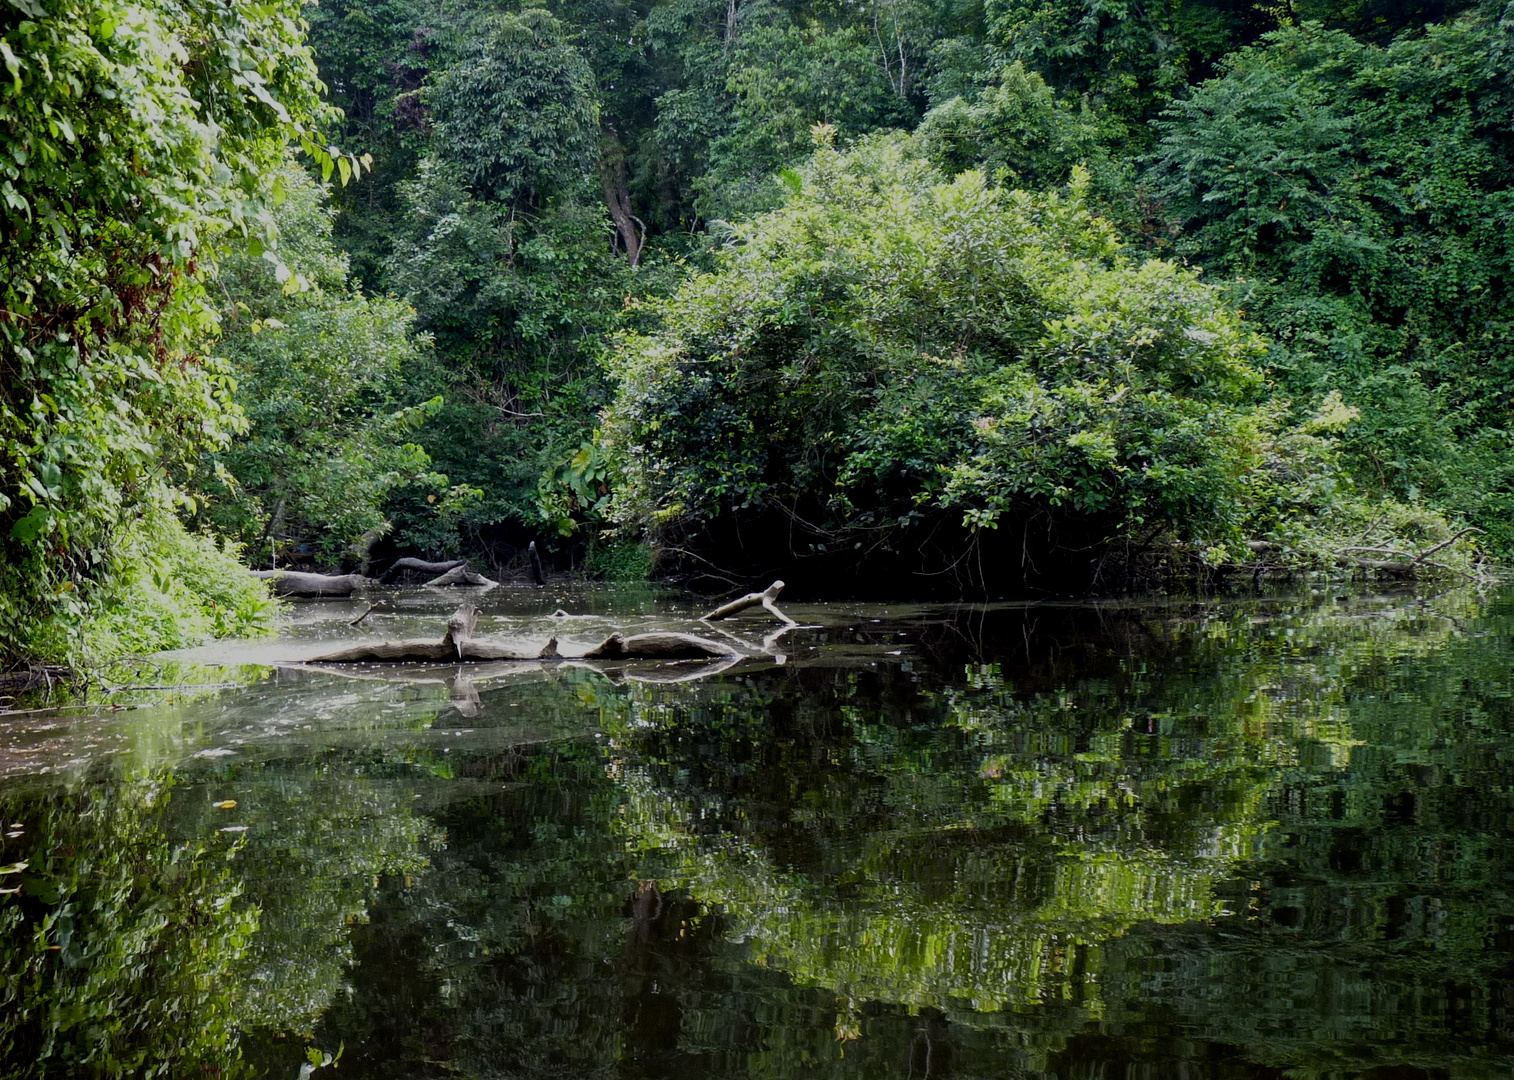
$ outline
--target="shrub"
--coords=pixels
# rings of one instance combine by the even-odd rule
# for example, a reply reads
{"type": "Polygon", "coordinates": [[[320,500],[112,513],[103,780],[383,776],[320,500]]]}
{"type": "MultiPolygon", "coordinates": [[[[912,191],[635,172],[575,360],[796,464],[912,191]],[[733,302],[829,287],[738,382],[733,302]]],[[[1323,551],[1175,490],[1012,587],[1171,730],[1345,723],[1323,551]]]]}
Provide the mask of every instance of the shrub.
{"type": "Polygon", "coordinates": [[[157,511],[126,526],[118,534],[113,573],[91,601],[41,624],[27,644],[29,655],[89,669],[119,657],[198,645],[209,639],[271,633],[275,606],[265,583],[253,577],[240,562],[238,547],[187,531],[173,515],[157,511]]]}
{"type": "Polygon", "coordinates": [[[1244,521],[1243,479],[1259,454],[1252,415],[1262,343],[1196,273],[1170,262],[1124,258],[1110,227],[1085,208],[1086,173],[1078,171],[1066,193],[1039,195],[1001,189],[971,170],[948,182],[898,137],[869,142],[846,154],[823,144],[783,207],[742,229],[714,272],[698,276],[656,307],[660,328],[619,337],[610,365],[619,393],[604,418],[603,443],[619,456],[623,476],[611,508],[614,519],[643,528],[660,544],[700,549],[742,534],[788,544],[783,556],[923,553],[922,535],[950,521],[961,532],[941,554],[949,560],[1002,525],[1025,556],[1032,524],[1042,551],[1082,566],[1115,539],[1167,535],[1207,545],[1238,537],[1244,521]]]}

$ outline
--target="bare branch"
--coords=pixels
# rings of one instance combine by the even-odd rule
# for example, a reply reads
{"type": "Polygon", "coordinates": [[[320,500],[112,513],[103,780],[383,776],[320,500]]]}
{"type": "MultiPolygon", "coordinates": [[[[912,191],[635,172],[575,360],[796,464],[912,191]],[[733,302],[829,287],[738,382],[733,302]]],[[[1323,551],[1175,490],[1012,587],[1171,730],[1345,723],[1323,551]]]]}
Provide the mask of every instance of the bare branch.
{"type": "Polygon", "coordinates": [[[702,617],[701,621],[718,621],[752,607],[760,605],[781,621],[787,624],[798,625],[796,621],[790,618],[777,607],[775,600],[786,584],[780,580],[774,582],[765,591],[758,593],[751,593],[721,606],[702,617]]]}

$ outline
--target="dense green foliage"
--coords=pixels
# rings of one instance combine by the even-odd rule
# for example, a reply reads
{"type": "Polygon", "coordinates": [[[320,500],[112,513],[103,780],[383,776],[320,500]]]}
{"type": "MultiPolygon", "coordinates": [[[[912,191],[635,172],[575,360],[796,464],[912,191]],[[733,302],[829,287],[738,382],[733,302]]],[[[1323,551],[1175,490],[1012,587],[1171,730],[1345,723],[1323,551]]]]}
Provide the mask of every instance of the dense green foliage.
{"type": "Polygon", "coordinates": [[[1349,545],[1415,554],[1472,525],[1445,557],[1458,572],[1482,549],[1514,553],[1509,281],[1513,12],[1503,0],[1327,3],[874,0],[846,6],[808,0],[572,0],[536,5],[343,0],[312,7],[154,3],[145,8],[17,0],[3,30],[5,353],[0,500],[0,652],[83,657],[78,625],[104,610],[121,528],[162,535],[169,515],[243,545],[246,559],[354,566],[399,554],[467,554],[503,566],[534,538],[561,561],[649,566],[645,544],[665,546],[664,571],[711,563],[740,578],[819,552],[862,551],[938,568],[996,549],[1071,589],[1149,580],[1152,569],[1218,566],[1335,567],[1349,545]],[[785,334],[827,353],[820,383],[730,379],[708,403],[647,393],[644,358],[722,320],[766,339],[770,369],[793,375],[785,334]],[[966,198],[975,183],[996,214],[1025,219],[1046,259],[1004,309],[986,313],[968,251],[943,261],[918,246],[944,230],[926,188],[966,198]],[[768,333],[718,291],[768,259],[762,286],[853,290],[768,333]],[[841,245],[835,264],[801,268],[781,235],[822,210],[817,197],[856,211],[804,242],[841,245]],[[942,277],[934,291],[896,277],[867,247],[942,277]],[[754,454],[745,432],[809,441],[805,451],[754,454]],[[320,183],[290,173],[291,142],[320,164],[320,183]],[[898,180],[863,176],[888,145],[898,180]],[[1183,367],[1205,351],[1230,358],[1212,373],[1183,367]]]}
{"type": "MultiPolygon", "coordinates": [[[[116,545],[123,528],[169,512],[178,501],[171,470],[227,437],[238,423],[224,366],[202,354],[214,320],[197,268],[229,236],[263,237],[268,173],[294,137],[331,167],[334,158],[315,141],[314,125],[328,119],[295,4],[156,4],[24,0],[0,19],[0,122],[0,195],[5,200],[0,289],[0,656],[76,653],[77,626],[97,613],[123,550],[116,545]]],[[[354,162],[343,158],[339,168],[349,177],[354,162]]]]}
{"type": "Polygon", "coordinates": [[[709,274],[697,276],[657,307],[656,332],[625,334],[613,345],[617,400],[604,414],[601,444],[621,465],[610,516],[697,560],[808,563],[834,587],[839,573],[886,564],[998,591],[1032,585],[1079,589],[1128,581],[1130,556],[1179,544],[1203,566],[1243,559],[1247,539],[1259,539],[1298,563],[1329,562],[1320,538],[1386,529],[1374,542],[1446,540],[1444,523],[1378,499],[1369,509],[1343,473],[1332,434],[1357,419],[1336,395],[1299,421],[1260,391],[1264,346],[1215,287],[1173,262],[1122,255],[1113,229],[1088,211],[1086,174],[1076,171],[1067,195],[997,189],[972,170],[947,183],[898,138],[865,144],[848,155],[823,147],[801,174],[783,208],[750,223],[709,274]]]}
{"type": "Polygon", "coordinates": [[[1261,346],[1214,291],[1173,263],[1123,259],[1108,226],[1088,215],[1079,186],[1067,198],[1001,191],[970,171],[950,183],[908,155],[908,143],[890,140],[845,155],[822,147],[782,210],[754,222],[713,273],[695,278],[663,304],[658,333],[626,336],[615,346],[619,399],[605,416],[604,440],[626,463],[616,510],[622,520],[647,520],[675,538],[733,516],[774,522],[758,544],[787,532],[798,551],[877,550],[899,542],[898,532],[939,529],[943,510],[980,528],[1056,535],[1052,546],[1085,546],[1102,538],[1169,528],[1184,538],[1220,544],[1238,534],[1247,509],[1240,485],[1259,450],[1247,410],[1261,346]]]}
{"type": "MultiPolygon", "coordinates": [[[[734,537],[767,543],[760,517],[786,498],[805,538],[766,561],[881,540],[842,533],[954,506],[971,527],[1034,518],[1049,500],[1100,517],[1066,533],[1066,546],[1102,548],[1136,538],[1195,539],[1211,563],[1239,557],[1239,540],[1265,540],[1322,565],[1347,533],[1380,547],[1406,538],[1372,524],[1384,515],[1448,537],[1436,517],[1478,525],[1495,551],[1507,549],[1505,402],[1499,397],[1507,146],[1498,133],[1509,25],[1498,5],[1260,5],[1209,0],[1149,6],[1063,2],[823,4],[686,0],[630,5],[560,3],[545,11],[413,3],[325,6],[314,17],[312,42],[354,144],[377,155],[376,182],[343,191],[337,228],[366,287],[404,294],[436,342],[439,370],[416,389],[445,402],[414,436],[445,476],[484,494],[450,519],[456,539],[427,522],[415,487],[388,504],[397,549],[471,550],[504,560],[528,538],[600,545],[612,487],[631,484],[614,505],[622,542],[637,534],[755,574],[734,537]],[[1024,469],[1005,442],[997,464],[970,448],[1000,436],[969,430],[987,386],[963,389],[1065,314],[1050,296],[1027,301],[1015,350],[979,350],[948,403],[854,356],[817,413],[802,392],[772,412],[763,395],[710,408],[684,399],[655,460],[637,457],[640,440],[592,435],[606,404],[610,425],[662,423],[634,370],[646,340],[676,341],[716,301],[688,280],[732,242],[752,267],[771,254],[756,237],[807,211],[815,124],[833,129],[838,151],[889,129],[916,129],[906,155],[930,159],[945,180],[978,168],[988,188],[1051,194],[1087,167],[1080,200],[1133,269],[1152,256],[1195,260],[1219,305],[1243,311],[1267,346],[1248,354],[1249,390],[1206,385],[1188,405],[1187,429],[1150,416],[1135,425],[1176,443],[1213,441],[1187,464],[1188,503],[1107,478],[1090,490],[1084,449],[1065,445],[1024,469]],[[801,413],[816,456],[778,495],[774,476],[735,478],[720,440],[686,438],[702,425],[729,442],[801,413]],[[882,421],[890,393],[927,415],[884,437],[866,466],[827,412],[882,421]],[[902,472],[891,439],[924,438],[902,472]],[[1293,527],[1310,518],[1329,521],[1332,540],[1293,527]],[[646,478],[662,471],[679,478],[654,494],[646,478]],[[1288,233],[1247,246],[1246,229],[1288,233]]],[[[909,246],[909,225],[877,219],[853,243],[909,246]]],[[[930,304],[971,306],[965,287],[895,315],[931,324],[930,304]]],[[[1045,429],[1046,446],[1086,431],[1074,418],[1045,429]]],[[[917,351],[949,356],[957,341],[925,332],[917,351]]],[[[936,554],[953,561],[971,538],[957,526],[936,554]]],[[[1125,319],[1139,321],[1135,296],[1156,279],[1129,283],[1125,319]]],[[[918,301],[875,281],[877,303],[918,301]]],[[[1122,383],[1115,357],[1091,382],[1122,383]]],[[[869,198],[866,182],[837,199],[857,207],[869,198]]],[[[812,333],[834,312],[816,307],[812,333]]]]}
{"type": "Polygon", "coordinates": [[[218,269],[216,284],[222,309],[219,349],[227,358],[247,428],[235,442],[202,465],[197,478],[204,505],[199,520],[242,543],[252,558],[333,563],[348,555],[361,563],[370,544],[389,528],[381,506],[389,491],[406,484],[448,507],[465,493],[449,492],[446,477],[431,471],[429,457],[410,438],[417,425],[442,404],[439,400],[413,402],[412,383],[429,362],[428,342],[413,331],[414,311],[397,299],[365,296],[349,285],[347,261],[331,244],[331,217],[318,186],[299,168],[287,168],[279,177],[284,197],[272,214],[278,231],[279,265],[243,254],[226,258],[218,269]]]}
{"type": "Polygon", "coordinates": [[[1375,48],[1313,23],[1273,34],[1229,59],[1223,76],[1200,86],[1167,113],[1149,181],[1180,231],[1174,249],[1206,266],[1214,279],[1234,278],[1236,301],[1270,335],[1270,368],[1289,393],[1304,396],[1335,388],[1363,412],[1345,442],[1350,466],[1363,483],[1405,498],[1424,497],[1484,527],[1506,551],[1514,541],[1514,462],[1509,441],[1514,311],[1510,306],[1514,163],[1507,132],[1514,109],[1514,26],[1484,18],[1461,21],[1375,48]]]}

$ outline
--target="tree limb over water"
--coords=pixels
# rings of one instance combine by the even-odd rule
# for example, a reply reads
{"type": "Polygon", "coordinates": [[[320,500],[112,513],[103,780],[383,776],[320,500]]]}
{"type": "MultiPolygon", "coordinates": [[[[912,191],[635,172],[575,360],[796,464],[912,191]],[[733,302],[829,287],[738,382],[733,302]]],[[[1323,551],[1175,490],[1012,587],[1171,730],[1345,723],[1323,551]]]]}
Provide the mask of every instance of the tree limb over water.
{"type": "Polygon", "coordinates": [[[783,580],[776,580],[765,591],[746,595],[721,606],[702,617],[701,621],[713,622],[721,620],[754,606],[760,605],[785,624],[799,625],[776,606],[776,598],[785,586],[783,580]]]}
{"type": "Polygon", "coordinates": [[[434,564],[417,559],[399,559],[382,577],[375,579],[357,573],[332,575],[285,570],[253,571],[255,577],[273,581],[275,594],[285,597],[318,598],[340,598],[349,596],[358,589],[389,583],[405,570],[438,575],[425,582],[429,586],[494,586],[499,583],[472,570],[466,559],[434,564]]]}

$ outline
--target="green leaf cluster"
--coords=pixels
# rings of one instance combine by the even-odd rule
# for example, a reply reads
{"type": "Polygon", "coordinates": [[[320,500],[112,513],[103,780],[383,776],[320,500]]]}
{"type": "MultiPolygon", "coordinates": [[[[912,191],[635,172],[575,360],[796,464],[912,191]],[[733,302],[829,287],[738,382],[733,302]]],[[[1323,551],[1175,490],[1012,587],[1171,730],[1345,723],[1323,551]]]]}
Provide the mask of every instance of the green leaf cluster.
{"type": "Polygon", "coordinates": [[[816,550],[850,550],[944,513],[977,529],[1030,518],[1094,529],[1097,538],[1159,530],[1200,541],[1221,542],[1241,527],[1243,478],[1259,449],[1251,410],[1262,346],[1215,289],[1176,263],[1123,257],[1110,226],[1088,211],[1081,175],[1064,195],[1003,190],[971,170],[949,181],[915,156],[908,140],[886,138],[844,153],[822,146],[784,207],[744,227],[712,273],[696,276],[657,309],[660,326],[620,337],[611,363],[619,393],[604,418],[603,439],[621,459],[624,476],[614,514],[672,537],[696,533],[725,517],[787,515],[816,550]]]}
{"type": "Polygon", "coordinates": [[[366,295],[350,286],[347,260],[331,242],[332,218],[323,187],[296,166],[286,165],[278,177],[283,199],[273,211],[277,243],[258,257],[248,253],[228,256],[217,269],[222,336],[217,348],[227,357],[246,428],[229,446],[207,458],[200,470],[200,522],[241,542],[252,558],[276,557],[280,566],[301,560],[327,566],[347,556],[361,563],[369,546],[392,527],[383,506],[393,490],[410,485],[435,502],[448,491],[448,478],[431,470],[430,458],[415,441],[416,430],[442,407],[439,397],[421,398],[414,385],[433,365],[429,339],[415,330],[415,311],[399,299],[366,295]]]}
{"type": "MultiPolygon", "coordinates": [[[[122,554],[117,538],[133,522],[176,505],[172,471],[228,437],[239,424],[225,365],[201,354],[215,316],[203,292],[202,264],[227,237],[266,235],[267,175],[295,139],[329,171],[338,156],[317,137],[328,119],[296,2],[124,3],[108,0],[22,0],[0,17],[0,195],[6,210],[0,242],[0,657],[40,653],[56,619],[74,623],[96,611],[122,554]]],[[[343,177],[359,165],[343,158],[343,177]]]]}
{"type": "Polygon", "coordinates": [[[1344,461],[1363,486],[1407,501],[1424,500],[1481,526],[1504,551],[1514,542],[1508,510],[1514,503],[1508,388],[1514,376],[1510,302],[1514,164],[1506,138],[1514,97],[1507,59],[1514,54],[1514,23],[1489,11],[1374,46],[1312,22],[1279,31],[1226,59],[1224,75],[1201,84],[1165,114],[1147,182],[1177,227],[1174,250],[1205,265],[1212,280],[1231,280],[1234,299],[1272,340],[1269,367],[1286,393],[1305,400],[1334,390],[1361,413],[1343,435],[1344,461]]]}

